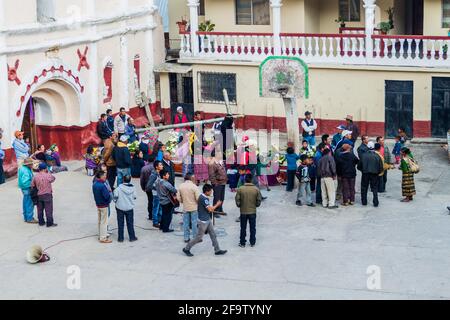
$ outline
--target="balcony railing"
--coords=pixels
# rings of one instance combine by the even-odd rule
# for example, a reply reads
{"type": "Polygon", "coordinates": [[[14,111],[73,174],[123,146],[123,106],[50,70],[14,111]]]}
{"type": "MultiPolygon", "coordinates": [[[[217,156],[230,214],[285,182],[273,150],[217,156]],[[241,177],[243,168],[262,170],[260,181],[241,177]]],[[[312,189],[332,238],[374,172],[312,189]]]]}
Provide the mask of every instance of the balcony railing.
{"type": "MultiPolygon", "coordinates": [[[[450,37],[418,36],[395,36],[374,34],[371,39],[374,50],[371,56],[366,54],[366,34],[355,33],[331,34],[307,34],[281,33],[280,38],[280,54],[283,56],[298,57],[309,63],[376,65],[409,66],[450,67],[450,59],[448,55],[448,49],[450,45],[450,37]]],[[[209,33],[197,32],[198,50],[193,50],[190,33],[181,33],[181,45],[180,58],[194,58],[210,60],[237,61],[262,61],[268,56],[275,54],[275,43],[273,33],[231,33],[213,32],[209,33]]]]}

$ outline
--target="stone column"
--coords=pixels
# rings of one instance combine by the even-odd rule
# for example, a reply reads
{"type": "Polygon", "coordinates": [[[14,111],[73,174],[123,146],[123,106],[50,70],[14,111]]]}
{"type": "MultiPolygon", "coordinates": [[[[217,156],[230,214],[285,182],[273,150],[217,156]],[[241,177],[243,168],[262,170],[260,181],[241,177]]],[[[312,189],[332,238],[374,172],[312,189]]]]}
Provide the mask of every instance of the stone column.
{"type": "Polygon", "coordinates": [[[374,33],[375,23],[375,16],[376,0],[364,0],[365,16],[365,24],[366,46],[366,59],[373,59],[374,43],[372,37],[374,33]]]}
{"type": "MultiPolygon", "coordinates": [[[[99,87],[99,79],[98,56],[98,49],[97,42],[92,42],[89,46],[89,54],[88,52],[90,66],[89,75],[89,88],[86,88],[90,95],[89,99],[90,105],[90,121],[95,122],[98,120],[100,112],[99,107],[101,105],[99,87]]],[[[95,1],[89,0],[85,0],[85,5],[87,9],[87,14],[88,18],[94,18],[96,15],[96,10],[95,1]]],[[[96,37],[97,31],[97,26],[94,25],[89,28],[89,33],[92,38],[96,37]]],[[[101,110],[104,112],[105,110],[101,110]]]]}
{"type": "Polygon", "coordinates": [[[299,153],[301,144],[300,142],[299,119],[298,109],[297,104],[297,100],[294,98],[283,98],[285,108],[286,116],[287,133],[288,139],[288,143],[293,143],[294,147],[296,153],[299,153]]]}
{"type": "Polygon", "coordinates": [[[193,56],[197,56],[199,52],[199,40],[197,35],[198,29],[198,12],[199,4],[200,6],[199,0],[188,0],[188,5],[190,13],[190,28],[191,48],[193,56]]]}
{"type": "MultiPolygon", "coordinates": [[[[130,74],[131,70],[129,62],[128,49],[128,41],[127,36],[128,35],[124,34],[120,36],[120,79],[121,83],[120,90],[120,107],[125,107],[128,111],[129,107],[129,103],[130,97],[129,99],[130,74]]],[[[128,10],[128,0],[121,0],[121,10],[124,15],[128,10]]],[[[126,28],[127,24],[125,21],[121,23],[122,28],[126,28]]]]}
{"type": "MultiPolygon", "coordinates": [[[[145,58],[143,59],[144,65],[141,66],[142,70],[147,70],[148,78],[147,96],[150,100],[152,104],[156,102],[156,87],[154,71],[155,62],[154,35],[154,28],[146,31],[145,34],[146,43],[145,44],[145,58]]],[[[152,27],[155,23],[155,19],[154,16],[157,12],[155,11],[147,17],[147,24],[152,27]]],[[[148,6],[153,8],[156,10],[154,3],[154,0],[148,0],[147,2],[148,6]]]]}
{"type": "MultiPolygon", "coordinates": [[[[11,119],[10,119],[13,112],[9,111],[14,108],[14,104],[10,106],[9,99],[8,91],[9,83],[7,73],[7,64],[8,62],[6,54],[0,54],[0,111],[2,115],[0,118],[0,127],[5,131],[3,132],[2,147],[3,149],[10,148],[11,144],[12,137],[11,132],[13,128],[10,128],[11,119]]],[[[0,30],[6,27],[4,8],[4,1],[0,1],[0,30]]],[[[6,44],[5,34],[0,34],[0,51],[4,51],[6,44]]]]}
{"type": "Polygon", "coordinates": [[[274,55],[277,56],[281,55],[281,41],[280,37],[281,29],[281,12],[282,0],[271,0],[270,5],[272,9],[273,27],[273,39],[274,51],[274,55]]]}

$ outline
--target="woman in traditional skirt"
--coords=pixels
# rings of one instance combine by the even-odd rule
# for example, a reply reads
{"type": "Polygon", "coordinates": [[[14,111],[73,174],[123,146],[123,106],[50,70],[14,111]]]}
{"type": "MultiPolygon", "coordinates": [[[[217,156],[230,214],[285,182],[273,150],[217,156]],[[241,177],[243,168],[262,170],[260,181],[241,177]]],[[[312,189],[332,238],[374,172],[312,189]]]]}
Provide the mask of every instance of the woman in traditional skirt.
{"type": "Polygon", "coordinates": [[[205,183],[209,180],[208,165],[207,159],[203,155],[208,145],[205,140],[201,144],[195,134],[194,138],[196,139],[193,141],[191,141],[190,149],[193,154],[193,158],[194,162],[193,166],[194,168],[194,175],[197,181],[197,183],[199,186],[201,182],[205,183]]]}
{"type": "Polygon", "coordinates": [[[409,164],[410,160],[414,160],[413,156],[409,148],[405,147],[401,149],[401,156],[402,158],[399,170],[402,170],[403,175],[402,176],[402,194],[404,198],[401,202],[409,202],[413,200],[413,196],[416,195],[415,185],[414,180],[414,174],[411,170],[409,164]]]}

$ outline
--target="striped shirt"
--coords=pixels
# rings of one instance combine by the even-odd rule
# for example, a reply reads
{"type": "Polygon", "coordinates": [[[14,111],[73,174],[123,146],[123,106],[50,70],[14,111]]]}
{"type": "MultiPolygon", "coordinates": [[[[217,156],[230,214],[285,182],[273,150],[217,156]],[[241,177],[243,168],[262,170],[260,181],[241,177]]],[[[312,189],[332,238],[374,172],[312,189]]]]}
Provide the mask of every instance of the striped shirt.
{"type": "Polygon", "coordinates": [[[30,188],[37,187],[38,191],[38,196],[40,196],[48,194],[52,194],[52,185],[51,185],[56,179],[52,174],[45,172],[38,172],[34,177],[30,188]]]}

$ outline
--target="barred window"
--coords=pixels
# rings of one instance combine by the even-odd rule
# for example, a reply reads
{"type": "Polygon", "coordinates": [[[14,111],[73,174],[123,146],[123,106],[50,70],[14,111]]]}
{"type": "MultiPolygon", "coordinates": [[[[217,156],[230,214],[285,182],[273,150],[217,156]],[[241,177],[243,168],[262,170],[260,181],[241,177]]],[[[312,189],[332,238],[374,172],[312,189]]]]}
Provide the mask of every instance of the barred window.
{"type": "Polygon", "coordinates": [[[343,18],[346,21],[353,22],[357,22],[361,20],[361,9],[360,0],[339,0],[339,16],[343,18]]]}
{"type": "Polygon", "coordinates": [[[270,7],[269,0],[236,0],[236,24],[241,25],[270,25],[270,7]]]}
{"type": "Polygon", "coordinates": [[[442,5],[442,10],[443,14],[442,15],[442,27],[445,28],[450,28],[450,0],[443,0],[442,5]]]}
{"type": "Polygon", "coordinates": [[[227,89],[229,98],[230,104],[237,104],[236,91],[236,74],[226,73],[219,73],[199,72],[198,74],[199,102],[204,103],[212,103],[223,104],[225,103],[225,99],[223,95],[223,89],[227,89]]]}

